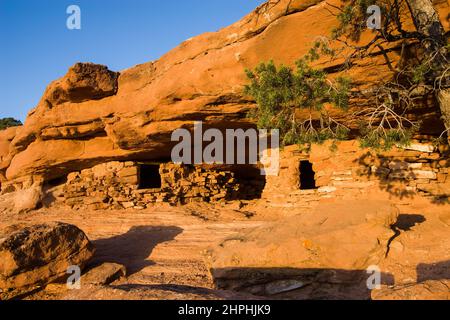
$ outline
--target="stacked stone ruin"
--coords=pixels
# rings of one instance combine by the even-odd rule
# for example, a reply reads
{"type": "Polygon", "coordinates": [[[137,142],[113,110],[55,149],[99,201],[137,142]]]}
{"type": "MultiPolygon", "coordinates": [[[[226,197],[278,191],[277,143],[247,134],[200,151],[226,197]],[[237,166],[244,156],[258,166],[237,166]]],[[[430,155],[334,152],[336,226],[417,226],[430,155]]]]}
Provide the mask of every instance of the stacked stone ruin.
{"type": "MultiPolygon", "coordinates": [[[[450,167],[449,146],[434,146],[428,142],[414,143],[406,148],[395,148],[389,151],[377,151],[360,148],[358,140],[339,142],[337,149],[331,148],[329,143],[322,145],[313,145],[309,151],[296,146],[286,147],[280,151],[280,171],[278,175],[264,177],[259,175],[259,169],[255,167],[258,177],[252,176],[244,179],[237,172],[247,170],[239,166],[227,167],[180,165],[172,163],[151,163],[128,161],[123,162],[117,161],[103,163],[90,168],[68,174],[58,184],[60,192],[50,198],[61,204],[77,209],[84,208],[97,210],[108,209],[144,209],[157,203],[168,203],[172,205],[181,205],[194,202],[213,203],[235,201],[258,200],[258,205],[289,210],[295,208],[313,209],[323,199],[360,199],[381,191],[388,193],[394,202],[398,204],[412,196],[421,195],[429,198],[435,203],[448,203],[450,199],[450,167]],[[156,166],[160,185],[154,188],[141,187],[141,168],[145,165],[156,166]],[[300,164],[307,161],[313,170],[314,188],[302,188],[300,164]]],[[[44,178],[39,176],[32,176],[23,181],[15,181],[2,186],[2,193],[6,193],[29,188],[33,185],[41,184],[44,178]]],[[[53,189],[47,185],[52,181],[47,181],[43,192],[53,189]]]]}
{"type": "Polygon", "coordinates": [[[159,165],[159,172],[161,180],[161,188],[145,189],[139,189],[140,164],[136,162],[108,162],[91,168],[69,174],[64,189],[64,203],[74,208],[88,207],[90,209],[120,209],[124,208],[145,209],[149,204],[165,202],[173,204],[184,204],[192,202],[217,202],[235,199],[243,187],[235,178],[233,172],[225,171],[207,170],[199,166],[190,166],[167,163],[159,165]]]}
{"type": "Polygon", "coordinates": [[[348,141],[339,143],[337,150],[330,148],[330,144],[316,145],[308,152],[302,151],[296,146],[288,147],[281,153],[280,172],[278,176],[268,177],[262,200],[264,206],[283,208],[287,210],[291,208],[313,209],[321,199],[331,198],[348,200],[366,198],[373,192],[383,191],[389,194],[394,202],[399,203],[415,195],[421,195],[429,198],[435,203],[448,203],[450,198],[450,166],[449,149],[447,145],[435,146],[429,143],[414,143],[405,148],[395,148],[389,151],[377,151],[360,148],[358,141],[348,141]],[[315,184],[316,188],[308,190],[300,190],[300,179],[301,173],[299,167],[301,161],[311,161],[315,175],[315,184]]]}

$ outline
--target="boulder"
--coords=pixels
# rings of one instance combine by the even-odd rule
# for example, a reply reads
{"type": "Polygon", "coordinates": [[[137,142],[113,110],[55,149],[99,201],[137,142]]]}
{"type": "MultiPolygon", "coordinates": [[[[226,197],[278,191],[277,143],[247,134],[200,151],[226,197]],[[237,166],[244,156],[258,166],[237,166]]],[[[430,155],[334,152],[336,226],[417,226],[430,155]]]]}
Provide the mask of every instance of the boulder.
{"type": "Polygon", "coordinates": [[[41,185],[34,185],[30,188],[16,191],[14,194],[14,210],[19,213],[28,212],[37,209],[40,204],[43,198],[43,191],[41,185]]]}
{"type": "Polygon", "coordinates": [[[0,299],[8,299],[34,290],[48,284],[65,278],[69,266],[77,266],[83,269],[86,264],[92,257],[94,253],[93,245],[82,231],[75,226],[62,223],[50,223],[14,228],[9,228],[0,232],[0,299]]]}
{"type": "MultiPolygon", "coordinates": [[[[371,296],[366,284],[368,277],[367,267],[376,265],[386,257],[389,240],[395,235],[390,226],[396,222],[398,215],[398,209],[386,202],[367,200],[359,201],[322,202],[315,211],[292,217],[256,229],[249,232],[226,240],[208,251],[207,262],[215,282],[219,288],[244,291],[254,294],[264,295],[291,292],[290,298],[346,298],[367,299],[371,296]],[[328,290],[321,291],[324,287],[328,290]]],[[[383,281],[392,281],[391,276],[385,275],[383,281]]]]}

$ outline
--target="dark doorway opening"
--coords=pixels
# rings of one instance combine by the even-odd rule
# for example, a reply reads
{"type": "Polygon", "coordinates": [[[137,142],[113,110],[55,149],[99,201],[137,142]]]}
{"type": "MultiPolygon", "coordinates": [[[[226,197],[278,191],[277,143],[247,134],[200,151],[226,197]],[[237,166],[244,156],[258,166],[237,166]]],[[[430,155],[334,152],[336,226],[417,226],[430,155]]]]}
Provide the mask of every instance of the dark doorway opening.
{"type": "Polygon", "coordinates": [[[239,186],[239,189],[237,199],[242,200],[252,200],[261,199],[264,189],[266,185],[266,177],[262,175],[260,168],[254,166],[248,165],[244,165],[234,170],[236,180],[239,186]]]}
{"type": "Polygon", "coordinates": [[[139,189],[160,189],[162,186],[161,176],[159,171],[160,167],[159,165],[140,165],[139,168],[139,189]]]}
{"type": "Polygon", "coordinates": [[[47,181],[46,184],[49,187],[56,187],[67,183],[67,176],[62,176],[64,177],[60,177],[52,179],[47,181]]]}
{"type": "Polygon", "coordinates": [[[315,177],[315,173],[313,170],[313,165],[311,162],[307,161],[301,161],[300,164],[300,189],[303,190],[310,190],[317,189],[316,184],[315,177]]]}

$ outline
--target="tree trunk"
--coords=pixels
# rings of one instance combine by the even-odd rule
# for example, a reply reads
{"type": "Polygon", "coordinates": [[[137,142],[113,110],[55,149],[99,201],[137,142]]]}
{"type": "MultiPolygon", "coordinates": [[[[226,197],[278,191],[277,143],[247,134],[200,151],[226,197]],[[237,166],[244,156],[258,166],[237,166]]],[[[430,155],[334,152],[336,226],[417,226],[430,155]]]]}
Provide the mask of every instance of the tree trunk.
{"type": "Polygon", "coordinates": [[[450,143],[450,89],[446,89],[444,90],[439,90],[437,94],[437,100],[441,111],[442,117],[442,119],[447,130],[448,130],[447,135],[449,141],[450,143]]]}
{"type": "MultiPolygon", "coordinates": [[[[434,60],[434,66],[439,76],[448,66],[448,53],[446,48],[447,40],[444,29],[437,12],[433,5],[431,0],[406,0],[408,4],[416,29],[421,35],[423,39],[421,39],[426,51],[427,55],[435,57],[434,60]]],[[[448,87],[447,79],[444,79],[441,88],[437,89],[436,95],[438,104],[441,112],[444,124],[447,130],[450,130],[450,91],[448,87]]],[[[448,135],[450,138],[450,131],[448,135]]]]}
{"type": "Polygon", "coordinates": [[[431,0],[407,0],[408,5],[416,28],[419,33],[426,39],[430,40],[426,42],[430,49],[435,50],[442,47],[445,47],[447,42],[444,29],[437,12],[433,5],[431,0]]]}

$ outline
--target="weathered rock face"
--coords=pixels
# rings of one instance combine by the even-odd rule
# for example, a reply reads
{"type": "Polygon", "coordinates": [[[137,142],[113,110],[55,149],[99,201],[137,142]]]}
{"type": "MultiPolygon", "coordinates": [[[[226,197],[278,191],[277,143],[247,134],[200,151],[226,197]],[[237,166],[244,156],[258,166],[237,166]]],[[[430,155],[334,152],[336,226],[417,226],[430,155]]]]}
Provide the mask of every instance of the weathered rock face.
{"type": "MultiPolygon", "coordinates": [[[[0,172],[10,180],[33,174],[44,176],[49,179],[111,160],[152,159],[167,157],[170,153],[170,136],[173,130],[182,127],[192,127],[193,120],[204,120],[212,126],[224,127],[231,124],[244,127],[250,125],[243,115],[254,104],[241,94],[243,85],[247,82],[244,69],[252,68],[262,61],[273,59],[278,63],[291,64],[308,51],[316,36],[329,35],[336,21],[323,0],[278,0],[265,3],[240,21],[217,32],[204,34],[188,40],[156,61],[137,66],[123,71],[119,74],[108,71],[105,67],[91,64],[76,64],[66,76],[50,85],[40,103],[29,115],[23,127],[18,129],[9,147],[0,144],[0,154],[2,161],[0,172]]],[[[376,55],[370,59],[362,61],[352,69],[351,74],[357,84],[368,86],[389,75],[389,71],[382,55],[376,55]]],[[[447,29],[448,4],[441,1],[442,17],[447,29]]],[[[393,61],[398,60],[397,54],[393,52],[388,54],[393,61]]],[[[339,5],[338,0],[332,0],[330,4],[339,5]]]]}
{"type": "MultiPolygon", "coordinates": [[[[227,239],[209,252],[208,261],[212,275],[219,288],[238,290],[261,295],[282,295],[281,297],[308,299],[360,298],[364,299],[371,298],[367,285],[367,268],[380,262],[386,256],[389,240],[395,235],[390,226],[397,221],[398,210],[384,201],[358,201],[324,202],[315,211],[286,219],[269,226],[262,227],[243,235],[227,239]]],[[[384,276],[384,281],[392,281],[389,277],[384,276]]]]}
{"type": "Polygon", "coordinates": [[[0,299],[6,299],[24,293],[65,277],[69,266],[78,266],[82,269],[92,257],[94,252],[93,246],[83,232],[75,226],[61,223],[52,223],[32,226],[10,232],[4,229],[0,236],[0,290],[0,299]]]}
{"type": "Polygon", "coordinates": [[[12,127],[4,130],[0,131],[0,183],[6,179],[5,175],[5,171],[9,165],[10,161],[11,160],[9,155],[11,142],[14,138],[16,134],[16,133],[20,127],[12,127]]]}
{"type": "Polygon", "coordinates": [[[117,91],[118,86],[117,81],[119,74],[111,71],[105,66],[98,65],[90,63],[78,63],[69,69],[68,73],[61,79],[54,82],[49,86],[44,94],[45,99],[51,106],[58,105],[68,102],[77,103],[92,100],[96,100],[104,98],[108,96],[114,95],[117,91]]]}

